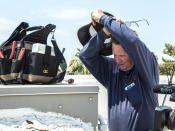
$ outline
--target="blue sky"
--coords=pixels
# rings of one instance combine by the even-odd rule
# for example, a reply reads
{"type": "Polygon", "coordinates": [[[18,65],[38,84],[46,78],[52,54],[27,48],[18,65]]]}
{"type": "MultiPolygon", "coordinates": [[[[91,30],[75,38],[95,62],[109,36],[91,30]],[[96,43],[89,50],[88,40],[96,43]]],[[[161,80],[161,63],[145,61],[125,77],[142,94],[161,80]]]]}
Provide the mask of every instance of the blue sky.
{"type": "Polygon", "coordinates": [[[0,3],[1,6],[0,11],[0,39],[1,43],[6,40],[16,27],[23,21],[28,22],[30,26],[42,25],[44,26],[51,23],[56,25],[56,31],[55,36],[59,47],[62,51],[62,48],[66,48],[64,55],[68,64],[72,57],[76,52],[76,48],[82,48],[82,47],[78,40],[77,35],[77,30],[82,26],[90,22],[90,12],[96,9],[101,9],[111,13],[117,17],[125,21],[136,20],[143,19],[144,18],[148,20],[150,25],[148,26],[143,22],[138,24],[141,26],[139,28],[132,24],[131,28],[137,31],[140,38],[147,46],[150,50],[154,52],[158,57],[158,62],[161,63],[162,56],[167,57],[162,53],[165,43],[175,44],[175,7],[174,9],[175,1],[173,0],[111,0],[90,0],[86,1],[82,0],[47,0],[31,0],[27,1],[21,0],[1,0],[0,3]]]}

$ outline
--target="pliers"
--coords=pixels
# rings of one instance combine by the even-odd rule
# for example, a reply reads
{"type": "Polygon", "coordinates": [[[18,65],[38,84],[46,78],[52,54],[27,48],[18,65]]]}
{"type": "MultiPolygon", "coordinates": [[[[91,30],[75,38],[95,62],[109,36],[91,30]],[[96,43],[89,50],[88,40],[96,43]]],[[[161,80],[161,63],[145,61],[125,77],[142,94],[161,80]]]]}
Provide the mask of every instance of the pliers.
{"type": "Polygon", "coordinates": [[[14,55],[15,52],[16,42],[17,41],[13,41],[11,54],[10,55],[9,59],[12,59],[14,55]]]}

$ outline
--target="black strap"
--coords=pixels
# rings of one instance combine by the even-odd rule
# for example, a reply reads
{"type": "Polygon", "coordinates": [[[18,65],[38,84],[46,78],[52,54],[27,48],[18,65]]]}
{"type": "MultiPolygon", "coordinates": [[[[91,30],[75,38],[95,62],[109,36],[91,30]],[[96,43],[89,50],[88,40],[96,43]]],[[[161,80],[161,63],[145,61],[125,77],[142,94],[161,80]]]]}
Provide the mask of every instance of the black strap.
{"type": "Polygon", "coordinates": [[[44,28],[44,26],[32,26],[34,27],[30,27],[25,30],[27,31],[34,31],[39,30],[44,28]]]}
{"type": "Polygon", "coordinates": [[[29,27],[31,28],[25,30],[32,31],[34,32],[32,32],[21,39],[21,41],[27,41],[37,43],[47,44],[47,40],[48,36],[50,33],[51,32],[55,29],[56,26],[52,24],[49,24],[44,27],[40,26],[29,27]]]}
{"type": "Polygon", "coordinates": [[[49,83],[52,83],[58,81],[56,82],[60,82],[64,79],[65,73],[66,75],[67,64],[63,55],[58,47],[55,39],[53,38],[52,37],[51,41],[53,45],[56,58],[57,58],[57,62],[59,63],[61,70],[61,72],[58,68],[58,72],[56,77],[52,79],[49,83]]]}
{"type": "Polygon", "coordinates": [[[45,53],[43,61],[43,65],[47,67],[49,66],[49,61],[51,53],[51,47],[50,46],[46,46],[45,53]]]}

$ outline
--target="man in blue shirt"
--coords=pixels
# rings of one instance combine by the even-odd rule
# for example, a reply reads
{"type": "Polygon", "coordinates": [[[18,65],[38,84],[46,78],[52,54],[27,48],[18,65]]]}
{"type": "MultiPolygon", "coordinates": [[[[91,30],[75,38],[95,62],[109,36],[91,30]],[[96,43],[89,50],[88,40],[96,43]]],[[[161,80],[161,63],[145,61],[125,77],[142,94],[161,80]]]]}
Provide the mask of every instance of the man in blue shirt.
{"type": "Polygon", "coordinates": [[[147,131],[153,129],[154,119],[154,111],[156,106],[158,106],[158,102],[157,95],[153,93],[152,89],[155,85],[159,83],[158,64],[155,57],[145,45],[132,30],[125,25],[125,24],[118,21],[111,16],[105,15],[102,10],[94,10],[91,15],[93,25],[96,22],[101,24],[105,27],[101,30],[94,36],[87,43],[80,52],[79,57],[84,64],[96,79],[107,89],[108,93],[108,123],[109,131],[147,131]],[[99,53],[103,45],[105,40],[109,35],[112,37],[112,51],[115,58],[111,58],[100,55],[99,53]]]}

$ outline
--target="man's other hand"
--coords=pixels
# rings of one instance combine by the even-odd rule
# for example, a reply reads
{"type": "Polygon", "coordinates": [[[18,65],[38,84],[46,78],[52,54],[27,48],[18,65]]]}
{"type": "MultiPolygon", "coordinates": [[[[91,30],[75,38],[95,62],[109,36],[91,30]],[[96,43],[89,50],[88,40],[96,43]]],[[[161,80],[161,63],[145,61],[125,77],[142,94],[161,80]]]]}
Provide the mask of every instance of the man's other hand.
{"type": "Polygon", "coordinates": [[[103,16],[104,15],[103,11],[101,9],[97,9],[97,10],[92,11],[91,16],[93,24],[95,24],[95,22],[99,23],[99,21],[102,15],[103,16]]]}
{"type": "Polygon", "coordinates": [[[106,37],[110,37],[110,32],[104,27],[103,28],[103,32],[108,36],[106,37]]]}
{"type": "Polygon", "coordinates": [[[114,17],[113,18],[114,20],[121,23],[122,24],[126,23],[122,20],[118,18],[114,17]]]}

